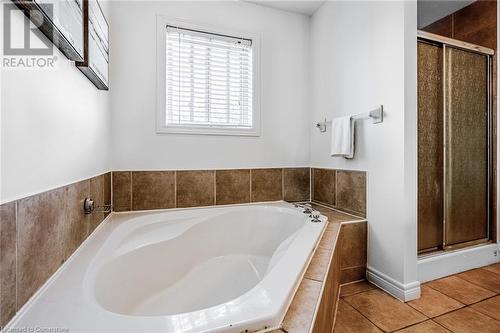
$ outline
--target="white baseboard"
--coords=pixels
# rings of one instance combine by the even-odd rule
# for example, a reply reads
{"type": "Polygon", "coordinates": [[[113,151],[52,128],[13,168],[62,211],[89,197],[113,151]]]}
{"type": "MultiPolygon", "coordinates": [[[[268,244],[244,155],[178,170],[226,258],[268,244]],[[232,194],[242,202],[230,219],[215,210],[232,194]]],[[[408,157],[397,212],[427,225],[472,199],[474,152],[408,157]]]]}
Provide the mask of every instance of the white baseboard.
{"type": "Polygon", "coordinates": [[[422,258],[418,260],[418,278],[421,283],[452,275],[458,273],[480,267],[500,262],[499,245],[495,243],[494,244],[490,244],[457,250],[452,252],[442,253],[422,258]]]}
{"type": "Polygon", "coordinates": [[[415,281],[407,284],[403,284],[384,274],[371,267],[367,267],[367,279],[376,286],[402,301],[408,301],[416,299],[420,297],[420,281],[415,281]]]}

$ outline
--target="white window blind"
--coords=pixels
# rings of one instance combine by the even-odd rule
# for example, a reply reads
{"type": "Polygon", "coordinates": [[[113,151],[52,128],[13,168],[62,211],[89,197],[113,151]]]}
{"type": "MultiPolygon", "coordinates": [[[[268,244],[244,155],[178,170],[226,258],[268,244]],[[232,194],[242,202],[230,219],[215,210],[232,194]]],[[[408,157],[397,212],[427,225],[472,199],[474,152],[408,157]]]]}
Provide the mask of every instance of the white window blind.
{"type": "Polygon", "coordinates": [[[252,78],[253,74],[252,57],[252,40],[215,34],[171,26],[167,26],[166,41],[166,123],[167,127],[197,127],[249,129],[253,128],[252,101],[253,96],[252,78]]]}

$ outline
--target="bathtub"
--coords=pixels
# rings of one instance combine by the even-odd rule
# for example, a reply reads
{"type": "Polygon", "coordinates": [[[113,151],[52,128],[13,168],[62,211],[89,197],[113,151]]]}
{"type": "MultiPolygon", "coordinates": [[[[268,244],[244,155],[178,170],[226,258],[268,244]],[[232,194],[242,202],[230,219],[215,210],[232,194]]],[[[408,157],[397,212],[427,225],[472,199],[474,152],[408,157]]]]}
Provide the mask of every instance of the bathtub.
{"type": "Polygon", "coordinates": [[[7,328],[14,331],[29,328],[48,328],[62,332],[163,332],[251,332],[275,327],[280,324],[311,255],[325,226],[326,217],[322,216],[320,223],[314,223],[302,210],[284,202],[273,203],[111,214],[24,307],[7,328]]]}

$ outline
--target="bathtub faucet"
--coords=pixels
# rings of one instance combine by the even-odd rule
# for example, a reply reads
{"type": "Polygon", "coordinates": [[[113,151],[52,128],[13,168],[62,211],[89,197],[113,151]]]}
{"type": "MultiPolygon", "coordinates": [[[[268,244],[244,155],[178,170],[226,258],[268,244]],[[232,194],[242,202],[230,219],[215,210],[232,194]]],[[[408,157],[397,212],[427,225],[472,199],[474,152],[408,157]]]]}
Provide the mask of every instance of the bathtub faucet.
{"type": "Polygon", "coordinates": [[[85,214],[98,213],[110,213],[112,210],[112,205],[108,205],[96,206],[93,199],[89,198],[85,198],[84,202],[84,206],[83,209],[85,214]]]}
{"type": "Polygon", "coordinates": [[[311,204],[305,203],[307,204],[295,203],[294,202],[294,207],[299,208],[304,208],[303,213],[307,214],[311,214],[313,212],[313,208],[312,208],[311,204]]]}
{"type": "Polygon", "coordinates": [[[313,211],[312,211],[310,216],[311,220],[311,222],[312,222],[316,223],[321,222],[320,216],[321,218],[321,213],[319,211],[315,210],[313,211]]]}

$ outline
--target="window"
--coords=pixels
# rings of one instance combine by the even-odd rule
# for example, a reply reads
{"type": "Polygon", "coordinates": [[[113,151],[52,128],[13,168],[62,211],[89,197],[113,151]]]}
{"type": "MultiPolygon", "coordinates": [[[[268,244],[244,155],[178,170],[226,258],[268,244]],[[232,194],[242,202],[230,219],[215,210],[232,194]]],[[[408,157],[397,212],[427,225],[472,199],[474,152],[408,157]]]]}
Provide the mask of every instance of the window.
{"type": "Polygon", "coordinates": [[[170,24],[164,21],[159,24],[163,32],[159,34],[163,40],[160,48],[163,54],[158,60],[161,73],[159,90],[158,132],[165,133],[216,134],[223,135],[259,135],[260,119],[257,94],[255,94],[256,64],[256,39],[183,24],[170,24]]]}

